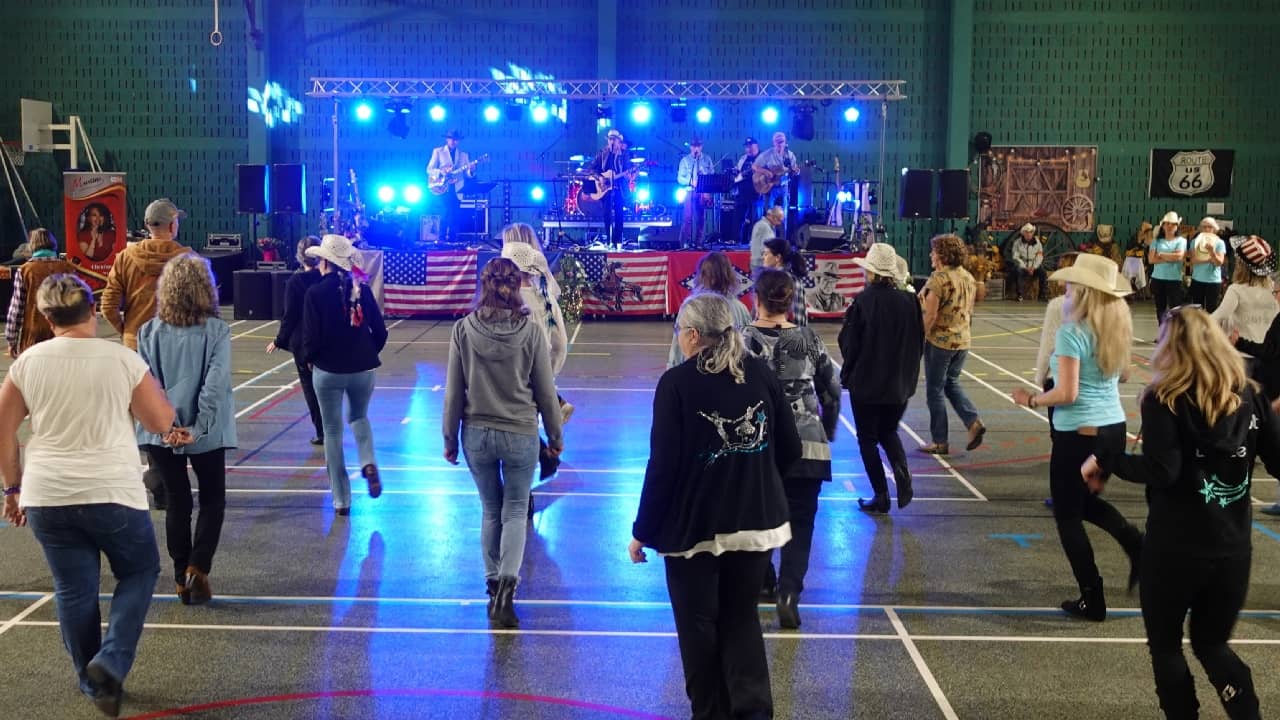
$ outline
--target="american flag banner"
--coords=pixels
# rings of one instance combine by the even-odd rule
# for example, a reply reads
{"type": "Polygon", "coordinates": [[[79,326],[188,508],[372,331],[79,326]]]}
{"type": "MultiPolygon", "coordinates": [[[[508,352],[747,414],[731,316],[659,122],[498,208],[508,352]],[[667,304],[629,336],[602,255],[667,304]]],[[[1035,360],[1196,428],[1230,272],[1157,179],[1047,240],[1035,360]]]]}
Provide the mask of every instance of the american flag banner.
{"type": "Polygon", "coordinates": [[[668,254],[658,252],[616,253],[582,252],[575,255],[583,265],[590,285],[585,295],[583,307],[584,313],[618,315],[651,315],[667,313],[668,254]]]}
{"type": "Polygon", "coordinates": [[[865,274],[862,268],[853,262],[855,256],[838,254],[814,254],[804,253],[804,257],[809,274],[802,282],[806,298],[806,308],[810,318],[841,318],[854,296],[861,292],[865,284],[865,274]]]}
{"type": "Polygon", "coordinates": [[[417,252],[387,252],[384,257],[384,314],[401,316],[424,313],[462,314],[466,312],[475,297],[478,273],[477,251],[444,251],[427,253],[417,252]]]}

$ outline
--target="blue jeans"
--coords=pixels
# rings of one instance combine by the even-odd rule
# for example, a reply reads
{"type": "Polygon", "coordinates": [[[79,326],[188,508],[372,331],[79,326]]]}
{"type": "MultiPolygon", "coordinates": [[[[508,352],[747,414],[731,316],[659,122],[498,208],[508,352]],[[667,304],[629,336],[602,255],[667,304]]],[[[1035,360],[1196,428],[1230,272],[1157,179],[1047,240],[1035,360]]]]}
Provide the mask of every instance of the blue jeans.
{"type": "Polygon", "coordinates": [[[930,418],[930,428],[931,442],[939,444],[948,444],[948,421],[945,400],[949,401],[967,429],[980,418],[977,410],[962,390],[958,381],[967,357],[967,350],[946,350],[926,342],[923,356],[926,380],[926,397],[930,418]]]}
{"type": "Polygon", "coordinates": [[[482,502],[483,512],[481,538],[486,580],[495,580],[499,577],[518,577],[524,554],[530,489],[538,466],[539,439],[536,434],[526,435],[477,426],[463,425],[462,448],[482,502]]]}
{"type": "Polygon", "coordinates": [[[330,373],[314,367],[313,381],[322,416],[325,458],[331,487],[333,507],[337,509],[349,508],[351,504],[350,481],[346,470],[343,444],[342,413],[343,398],[345,393],[349,403],[348,422],[351,426],[356,442],[361,467],[376,464],[371,426],[367,418],[367,410],[375,383],[375,374],[373,370],[355,373],[330,373]]]}
{"type": "Polygon", "coordinates": [[[86,674],[86,666],[93,661],[122,683],[134,663],[137,646],[160,570],[158,549],[149,513],[117,504],[91,504],[26,508],[26,517],[35,537],[42,547],[53,576],[57,613],[64,645],[71,656],[81,690],[90,696],[96,693],[86,674]],[[100,553],[106,555],[117,583],[111,603],[106,634],[102,634],[99,600],[100,553]]]}

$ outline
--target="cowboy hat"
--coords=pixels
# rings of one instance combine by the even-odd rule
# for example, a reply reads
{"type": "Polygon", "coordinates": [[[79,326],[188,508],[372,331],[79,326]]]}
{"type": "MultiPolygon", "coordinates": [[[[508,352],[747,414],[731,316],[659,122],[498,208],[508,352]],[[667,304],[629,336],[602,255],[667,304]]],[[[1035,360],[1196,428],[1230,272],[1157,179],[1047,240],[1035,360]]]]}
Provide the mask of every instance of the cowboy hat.
{"type": "Polygon", "coordinates": [[[1275,273],[1277,269],[1277,257],[1268,243],[1261,237],[1254,235],[1248,236],[1234,236],[1229,239],[1232,248],[1242,260],[1251,273],[1258,276],[1266,276],[1275,273]]]}
{"type": "Polygon", "coordinates": [[[1034,233],[1036,230],[1036,226],[1029,222],[1020,227],[1020,232],[1030,232],[1034,233]]]}
{"type": "Polygon", "coordinates": [[[1113,241],[1114,237],[1114,225],[1098,224],[1096,231],[1098,240],[1103,243],[1109,243],[1113,241]]]}
{"type": "Polygon", "coordinates": [[[1087,253],[1080,253],[1072,266],[1055,271],[1049,276],[1049,280],[1081,285],[1117,297],[1124,297],[1132,293],[1128,280],[1120,274],[1119,269],[1115,262],[1103,256],[1087,253]]]}
{"type": "Polygon", "coordinates": [[[1169,223],[1177,225],[1182,223],[1182,219],[1176,212],[1170,211],[1165,214],[1161,220],[1161,224],[1169,223]]]}
{"type": "Polygon", "coordinates": [[[901,279],[897,261],[898,257],[894,249],[890,244],[877,242],[872,244],[864,257],[854,258],[853,262],[867,271],[879,276],[901,279]]]}
{"type": "Polygon", "coordinates": [[[458,130],[455,129],[447,131],[445,135],[445,139],[461,140],[465,138],[458,130]]]}
{"type": "Polygon", "coordinates": [[[525,243],[513,242],[504,245],[501,252],[501,257],[511,260],[523,273],[541,274],[545,259],[539,264],[540,253],[530,245],[525,243]]]}
{"type": "Polygon", "coordinates": [[[352,269],[356,249],[349,239],[343,236],[334,234],[328,234],[323,237],[320,245],[306,248],[305,256],[323,259],[348,272],[352,269]]]}

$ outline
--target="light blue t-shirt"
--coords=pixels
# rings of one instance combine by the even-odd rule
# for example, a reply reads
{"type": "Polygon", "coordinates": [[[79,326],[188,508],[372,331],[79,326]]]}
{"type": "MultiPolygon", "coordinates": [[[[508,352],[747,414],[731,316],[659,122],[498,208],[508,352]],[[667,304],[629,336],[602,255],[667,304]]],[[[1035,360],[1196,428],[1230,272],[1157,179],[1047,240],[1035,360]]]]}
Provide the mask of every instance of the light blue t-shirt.
{"type": "Polygon", "coordinates": [[[1059,431],[1073,431],[1083,427],[1095,427],[1124,422],[1126,418],[1120,399],[1118,384],[1119,375],[1104,377],[1096,361],[1095,351],[1096,339],[1088,327],[1074,322],[1065,322],[1056,333],[1054,354],[1051,360],[1051,369],[1056,385],[1060,384],[1058,365],[1060,357],[1076,358],[1079,362],[1079,387],[1076,402],[1054,407],[1053,428],[1059,431]]]}
{"type": "MultiPolygon", "coordinates": [[[[1210,262],[1206,262],[1192,265],[1192,271],[1191,275],[1193,280],[1204,283],[1221,284],[1222,280],[1222,270],[1221,266],[1217,266],[1210,262]]],[[[1214,243],[1214,251],[1219,254],[1225,254],[1226,248],[1225,242],[1219,237],[1214,243]]]]}
{"type": "MultiPolygon", "coordinates": [[[[1152,279],[1181,281],[1183,274],[1183,261],[1168,261],[1156,263],[1153,267],[1152,274],[1152,279]]],[[[1154,241],[1153,248],[1158,253],[1172,253],[1181,251],[1185,252],[1187,243],[1185,238],[1178,237],[1173,239],[1158,239],[1154,241]]]]}

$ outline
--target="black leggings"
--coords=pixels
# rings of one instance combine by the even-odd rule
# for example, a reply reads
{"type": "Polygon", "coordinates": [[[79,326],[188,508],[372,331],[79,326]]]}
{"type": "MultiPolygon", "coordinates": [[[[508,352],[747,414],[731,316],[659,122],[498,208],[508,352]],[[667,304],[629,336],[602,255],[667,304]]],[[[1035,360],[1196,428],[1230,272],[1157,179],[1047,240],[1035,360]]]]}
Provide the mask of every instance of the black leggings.
{"type": "Polygon", "coordinates": [[[1179,280],[1170,280],[1152,279],[1150,284],[1155,305],[1157,323],[1162,325],[1165,313],[1168,309],[1183,304],[1183,283],[1179,280]]]}
{"type": "Polygon", "coordinates": [[[1190,610],[1190,639],[1193,652],[1203,666],[1229,717],[1235,720],[1251,720],[1259,717],[1259,701],[1254,689],[1250,669],[1227,645],[1247,593],[1251,558],[1248,553],[1220,558],[1193,558],[1156,552],[1148,548],[1142,554],[1140,599],[1160,706],[1169,719],[1197,718],[1199,705],[1190,672],[1182,648],[1183,626],[1190,610]]]}
{"type": "Polygon", "coordinates": [[[175,454],[171,448],[160,446],[146,446],[154,465],[163,476],[168,502],[166,517],[166,538],[168,552],[174,563],[176,583],[184,583],[187,566],[194,566],[206,574],[211,571],[212,560],[220,539],[225,510],[225,448],[198,454],[175,454]],[[193,537],[191,525],[193,498],[187,471],[188,459],[196,475],[199,490],[200,508],[193,537]]]}
{"type": "Polygon", "coordinates": [[[804,586],[803,582],[809,566],[818,500],[824,480],[812,478],[793,478],[784,480],[784,489],[787,497],[792,537],[790,541],[780,549],[780,564],[778,574],[778,593],[801,593],[804,586]]]}
{"type": "Polygon", "coordinates": [[[1061,544],[1080,588],[1099,588],[1101,579],[1095,562],[1093,550],[1083,524],[1087,521],[1105,530],[1119,542],[1131,559],[1136,560],[1142,545],[1142,533],[1105,500],[1089,491],[1082,479],[1080,468],[1084,461],[1100,447],[1123,450],[1125,439],[1125,423],[1117,423],[1097,428],[1098,436],[1085,436],[1073,431],[1053,431],[1050,465],[1050,485],[1054,515],[1061,544]]]}
{"type": "Polygon", "coordinates": [[[1215,311],[1219,304],[1222,288],[1221,283],[1210,283],[1193,280],[1188,290],[1188,302],[1201,305],[1205,312],[1211,313],[1215,311]]]}

